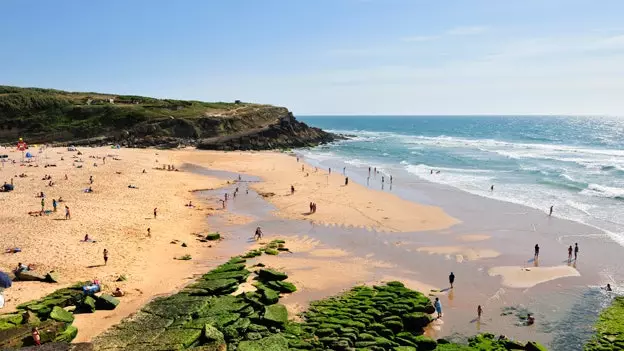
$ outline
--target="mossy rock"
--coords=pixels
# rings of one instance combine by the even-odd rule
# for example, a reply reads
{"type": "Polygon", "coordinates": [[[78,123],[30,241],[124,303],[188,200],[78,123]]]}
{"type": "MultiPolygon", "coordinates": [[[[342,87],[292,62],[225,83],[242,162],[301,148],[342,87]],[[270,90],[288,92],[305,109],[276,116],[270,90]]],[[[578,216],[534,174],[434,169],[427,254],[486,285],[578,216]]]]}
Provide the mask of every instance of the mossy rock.
{"type": "Polygon", "coordinates": [[[209,273],[202,276],[201,280],[209,280],[230,279],[235,279],[240,283],[246,281],[251,272],[244,270],[240,270],[238,271],[231,271],[225,272],[209,273]]]}
{"type": "Polygon", "coordinates": [[[268,281],[264,284],[270,288],[274,290],[278,291],[281,293],[292,293],[296,291],[297,291],[297,289],[295,285],[289,282],[283,281],[268,281]]]}
{"type": "Polygon", "coordinates": [[[74,319],[74,317],[72,313],[67,311],[60,307],[56,306],[54,306],[51,312],[49,317],[54,320],[61,322],[68,323],[72,323],[74,319]]]}
{"type": "Polygon", "coordinates": [[[23,314],[19,313],[15,313],[17,314],[12,314],[0,315],[0,323],[4,322],[9,323],[14,325],[18,325],[22,323],[24,319],[23,314]]]}
{"type": "Polygon", "coordinates": [[[293,339],[288,341],[288,345],[290,349],[309,350],[313,349],[314,346],[309,342],[302,340],[297,339],[293,339]]]}
{"type": "Polygon", "coordinates": [[[246,253],[246,254],[242,256],[242,258],[247,259],[257,257],[262,255],[262,251],[258,250],[252,250],[246,253]]]}
{"type": "Polygon", "coordinates": [[[269,305],[276,304],[279,300],[279,294],[275,291],[269,288],[265,288],[261,290],[261,294],[262,296],[261,300],[264,304],[269,305]]]}
{"type": "Polygon", "coordinates": [[[285,351],[289,350],[288,340],[281,335],[277,334],[259,340],[251,341],[243,341],[238,345],[237,350],[240,351],[269,351],[267,350],[276,351],[285,351]]]}
{"type": "Polygon", "coordinates": [[[432,317],[428,314],[421,312],[415,312],[403,316],[403,323],[405,330],[419,332],[425,327],[432,321],[432,317]]]}
{"type": "Polygon", "coordinates": [[[269,255],[278,255],[279,253],[279,251],[275,249],[270,248],[265,250],[265,253],[269,255]]]}
{"type": "Polygon", "coordinates": [[[76,337],[78,333],[78,329],[74,326],[73,325],[69,325],[63,332],[59,334],[54,338],[54,342],[65,342],[69,343],[70,342],[76,337]]]}
{"type": "Polygon", "coordinates": [[[245,259],[240,256],[235,256],[229,259],[227,263],[230,264],[236,264],[245,263],[246,261],[246,259],[245,259]]]}
{"type": "MultiPolygon", "coordinates": [[[[525,346],[525,350],[528,351],[548,351],[545,347],[540,344],[536,342],[528,342],[525,346]]],[[[615,350],[620,348],[612,348],[612,350],[615,350]]]]}
{"type": "Polygon", "coordinates": [[[394,351],[416,351],[418,350],[414,347],[410,346],[398,346],[391,349],[394,351]]]}
{"type": "Polygon", "coordinates": [[[93,297],[89,296],[86,296],[82,303],[81,308],[81,310],[85,312],[92,313],[96,311],[96,301],[93,297]]]}
{"type": "Polygon", "coordinates": [[[96,307],[97,309],[106,310],[113,310],[119,305],[120,301],[116,298],[110,295],[106,294],[101,294],[96,300],[96,307]]]}
{"type": "Polygon", "coordinates": [[[287,323],[288,319],[288,314],[287,310],[285,306],[280,304],[274,304],[276,305],[265,306],[263,317],[263,321],[267,322],[268,324],[283,327],[287,323]]]}
{"type": "Polygon", "coordinates": [[[258,272],[259,277],[261,280],[270,281],[280,281],[288,279],[288,275],[282,272],[277,271],[272,269],[260,269],[258,272]]]}
{"type": "Polygon", "coordinates": [[[221,235],[218,233],[211,233],[206,236],[206,240],[213,241],[221,239],[221,235]]]}
{"type": "Polygon", "coordinates": [[[203,334],[203,338],[206,342],[208,344],[213,344],[220,345],[225,344],[225,340],[224,335],[223,333],[213,326],[209,324],[204,325],[203,334]]]}
{"type": "Polygon", "coordinates": [[[189,288],[196,289],[204,293],[200,293],[196,290],[193,295],[209,296],[210,295],[224,295],[233,292],[237,289],[239,284],[238,280],[229,278],[231,279],[201,280],[189,286],[189,288]]]}
{"type": "Polygon", "coordinates": [[[202,334],[202,330],[192,329],[179,329],[174,328],[170,329],[167,329],[155,339],[150,344],[157,345],[183,345],[183,347],[188,347],[194,343],[199,339],[202,334]]]}

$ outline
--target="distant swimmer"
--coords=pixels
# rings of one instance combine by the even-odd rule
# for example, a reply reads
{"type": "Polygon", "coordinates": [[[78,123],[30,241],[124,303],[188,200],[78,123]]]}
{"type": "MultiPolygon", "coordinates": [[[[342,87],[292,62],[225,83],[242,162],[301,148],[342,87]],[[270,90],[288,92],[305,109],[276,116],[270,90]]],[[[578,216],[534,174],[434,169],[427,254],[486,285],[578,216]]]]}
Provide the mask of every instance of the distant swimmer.
{"type": "Polygon", "coordinates": [[[551,205],[550,207],[549,216],[552,216],[553,211],[553,207],[555,207],[551,205]]]}
{"type": "Polygon", "coordinates": [[[393,178],[391,174],[390,179],[390,184],[394,183],[393,182],[393,178]]]}
{"type": "Polygon", "coordinates": [[[611,286],[609,285],[611,284],[607,284],[607,285],[605,289],[606,291],[611,292],[612,290],[611,286]]]}
{"type": "Polygon", "coordinates": [[[529,326],[534,324],[535,323],[535,319],[532,314],[528,314],[526,324],[529,326]]]}
{"type": "Polygon", "coordinates": [[[540,248],[538,244],[536,244],[534,250],[534,258],[536,261],[539,257],[539,254],[540,248]]]}

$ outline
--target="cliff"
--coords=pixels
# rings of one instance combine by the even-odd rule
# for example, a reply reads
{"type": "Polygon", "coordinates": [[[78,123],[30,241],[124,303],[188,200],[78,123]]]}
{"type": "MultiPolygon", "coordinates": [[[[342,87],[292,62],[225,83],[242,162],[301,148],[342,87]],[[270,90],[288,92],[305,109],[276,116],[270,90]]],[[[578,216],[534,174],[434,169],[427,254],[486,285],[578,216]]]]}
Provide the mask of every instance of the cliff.
{"type": "Polygon", "coordinates": [[[48,89],[0,86],[0,143],[14,143],[20,136],[31,143],[55,143],[59,144],[94,145],[114,143],[132,147],[176,147],[182,145],[192,145],[204,149],[231,150],[256,150],[312,146],[334,140],[335,136],[319,129],[310,127],[296,119],[286,108],[260,104],[190,101],[152,98],[148,97],[94,93],[79,93],[48,89]]]}

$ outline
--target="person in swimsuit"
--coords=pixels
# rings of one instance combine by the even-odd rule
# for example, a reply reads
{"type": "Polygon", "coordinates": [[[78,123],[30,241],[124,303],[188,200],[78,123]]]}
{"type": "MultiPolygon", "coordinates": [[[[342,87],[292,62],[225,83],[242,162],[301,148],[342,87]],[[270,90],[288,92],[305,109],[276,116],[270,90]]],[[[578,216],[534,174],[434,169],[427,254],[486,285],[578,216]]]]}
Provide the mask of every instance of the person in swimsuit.
{"type": "Polygon", "coordinates": [[[105,249],[103,251],[103,256],[105,264],[106,266],[108,259],[108,251],[109,250],[105,249]]]}
{"type": "Polygon", "coordinates": [[[450,287],[453,288],[453,285],[455,280],[455,276],[453,272],[451,272],[449,276],[449,279],[450,287]]]}
{"type": "Polygon", "coordinates": [[[257,227],[254,235],[254,239],[257,240],[261,239],[263,234],[260,227],[257,227]]]}

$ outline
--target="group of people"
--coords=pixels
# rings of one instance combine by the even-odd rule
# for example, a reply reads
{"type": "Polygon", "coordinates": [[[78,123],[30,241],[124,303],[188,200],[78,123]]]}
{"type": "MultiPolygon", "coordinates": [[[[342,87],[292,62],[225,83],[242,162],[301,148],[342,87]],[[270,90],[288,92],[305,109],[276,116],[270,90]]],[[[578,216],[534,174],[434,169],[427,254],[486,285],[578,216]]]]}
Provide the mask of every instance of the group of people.
{"type": "Polygon", "coordinates": [[[310,202],[309,205],[309,213],[311,214],[316,213],[317,207],[316,203],[314,202],[310,202]]]}
{"type": "MultiPolygon", "coordinates": [[[[578,260],[579,248],[578,243],[575,243],[574,246],[570,245],[567,250],[568,254],[568,263],[572,262],[572,257],[574,257],[574,261],[578,260]]],[[[540,247],[537,243],[534,247],[534,260],[536,261],[539,259],[540,247]]]]}

